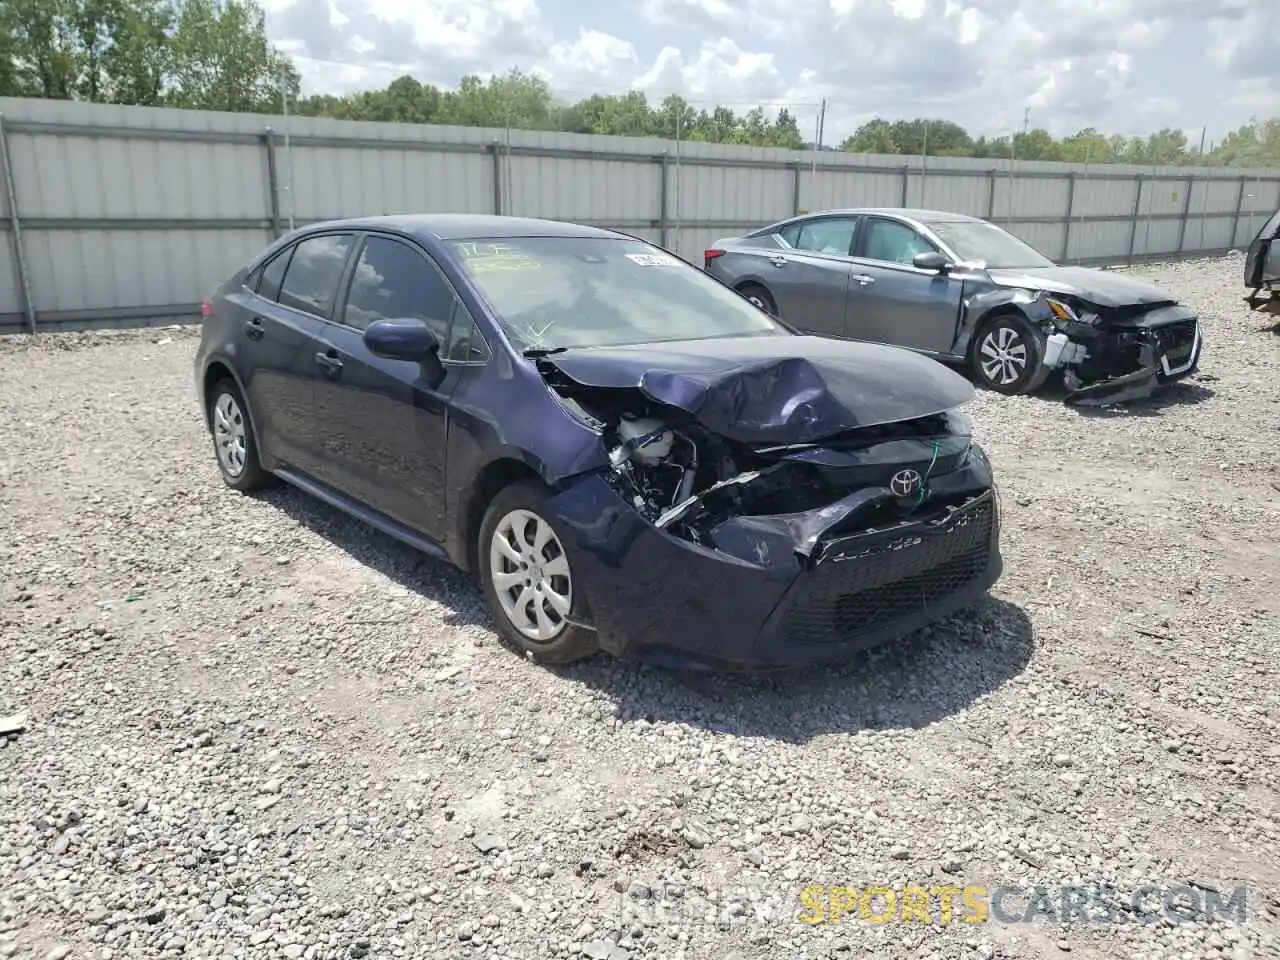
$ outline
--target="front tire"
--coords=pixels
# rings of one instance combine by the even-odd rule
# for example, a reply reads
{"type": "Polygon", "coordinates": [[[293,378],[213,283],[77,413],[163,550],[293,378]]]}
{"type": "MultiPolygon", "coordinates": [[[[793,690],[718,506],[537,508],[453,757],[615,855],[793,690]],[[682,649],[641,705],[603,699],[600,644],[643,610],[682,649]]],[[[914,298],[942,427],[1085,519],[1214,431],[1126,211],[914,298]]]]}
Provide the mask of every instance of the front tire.
{"type": "Polygon", "coordinates": [[[274,477],[262,467],[256,446],[256,440],[247,405],[235,383],[228,378],[216,383],[209,395],[209,421],[216,459],[224,484],[239,492],[248,493],[270,486],[274,477]]]}
{"type": "Polygon", "coordinates": [[[507,644],[539,663],[562,664],[587,658],[599,651],[595,631],[577,624],[585,620],[587,605],[562,538],[542,507],[552,492],[537,480],[521,480],[499,491],[488,508],[480,527],[477,557],[484,593],[498,631],[507,644]]]}
{"type": "Polygon", "coordinates": [[[1043,337],[1019,316],[1005,314],[993,318],[982,325],[974,336],[969,353],[970,368],[981,386],[998,393],[1012,395],[1032,392],[1045,382],[1050,372],[1042,363],[1045,344],[1043,337]]]}

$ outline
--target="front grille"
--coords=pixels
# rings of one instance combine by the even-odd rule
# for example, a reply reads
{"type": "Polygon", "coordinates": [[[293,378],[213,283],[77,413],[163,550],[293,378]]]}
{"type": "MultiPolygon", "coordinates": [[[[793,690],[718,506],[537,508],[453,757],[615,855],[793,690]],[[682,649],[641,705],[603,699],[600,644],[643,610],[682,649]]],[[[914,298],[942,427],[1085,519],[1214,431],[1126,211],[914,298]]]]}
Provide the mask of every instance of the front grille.
{"type": "Polygon", "coordinates": [[[1171,364],[1187,360],[1194,346],[1197,323],[1194,319],[1151,329],[1150,333],[1157,357],[1166,356],[1171,364]]]}
{"type": "Polygon", "coordinates": [[[839,643],[937,603],[974,582],[988,567],[996,507],[990,496],[985,500],[955,513],[945,526],[924,534],[916,528],[888,533],[873,544],[861,547],[848,559],[829,555],[812,570],[802,573],[788,595],[780,621],[780,640],[801,644],[839,643]]]}
{"type": "Polygon", "coordinates": [[[1156,345],[1156,355],[1166,355],[1170,357],[1187,357],[1192,349],[1192,344],[1196,343],[1196,320],[1184,320],[1168,326],[1157,326],[1151,330],[1151,336],[1156,345]]]}

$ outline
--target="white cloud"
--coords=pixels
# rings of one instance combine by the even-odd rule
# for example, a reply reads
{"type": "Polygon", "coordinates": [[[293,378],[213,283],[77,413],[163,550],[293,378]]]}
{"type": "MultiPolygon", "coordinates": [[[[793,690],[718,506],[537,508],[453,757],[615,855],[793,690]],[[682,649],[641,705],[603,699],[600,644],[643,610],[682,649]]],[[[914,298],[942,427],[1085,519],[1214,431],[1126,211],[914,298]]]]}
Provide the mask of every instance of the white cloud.
{"type": "Polygon", "coordinates": [[[1087,125],[1122,133],[1139,133],[1167,123],[1197,128],[1206,119],[1235,126],[1252,111],[1280,112],[1280,74],[1275,65],[1273,0],[629,0],[608,9],[548,0],[375,0],[268,0],[268,29],[287,49],[319,59],[300,62],[308,88],[339,91],[384,85],[401,71],[447,86],[466,73],[494,74],[515,67],[536,71],[569,98],[641,88],[656,99],[673,92],[699,102],[794,104],[803,129],[810,129],[818,101],[828,100],[828,139],[838,139],[867,118],[927,116],[951,118],[974,131],[999,134],[1020,127],[1028,106],[1033,120],[1060,135],[1087,125]],[[1190,62],[1204,75],[1188,76],[1190,62]]]}

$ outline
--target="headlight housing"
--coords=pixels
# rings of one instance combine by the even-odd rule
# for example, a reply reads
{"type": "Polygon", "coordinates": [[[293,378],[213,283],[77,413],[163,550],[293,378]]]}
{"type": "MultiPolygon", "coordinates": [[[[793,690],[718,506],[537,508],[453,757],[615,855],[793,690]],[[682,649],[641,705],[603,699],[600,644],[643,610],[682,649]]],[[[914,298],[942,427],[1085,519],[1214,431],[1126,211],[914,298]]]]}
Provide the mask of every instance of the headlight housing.
{"type": "Polygon", "coordinates": [[[1074,308],[1063,300],[1051,297],[1046,297],[1046,303],[1055,318],[1062,322],[1079,322],[1080,318],[1074,308]]]}
{"type": "Polygon", "coordinates": [[[956,407],[945,411],[941,414],[946,424],[946,431],[948,435],[968,439],[972,439],[974,422],[972,418],[964,408],[956,407]]]}
{"type": "Polygon", "coordinates": [[[1060,325],[1075,323],[1090,325],[1096,324],[1098,320],[1097,315],[1069,302],[1064,298],[1052,296],[1045,294],[1044,299],[1056,322],[1060,325]]]}

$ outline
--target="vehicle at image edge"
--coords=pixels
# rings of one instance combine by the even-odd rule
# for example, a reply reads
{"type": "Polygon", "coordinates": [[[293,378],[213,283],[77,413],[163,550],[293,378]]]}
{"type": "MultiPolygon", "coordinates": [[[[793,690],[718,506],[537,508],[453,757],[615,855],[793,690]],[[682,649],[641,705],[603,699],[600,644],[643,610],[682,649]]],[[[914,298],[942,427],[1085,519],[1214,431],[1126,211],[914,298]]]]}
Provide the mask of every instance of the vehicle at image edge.
{"type": "Polygon", "coordinates": [[[1251,244],[1246,255],[1244,273],[1244,285],[1250,291],[1245,299],[1251,309],[1280,317],[1280,211],[1277,211],[1263,226],[1251,244]]]}
{"type": "Polygon", "coordinates": [[[897,348],[798,335],[695,267],[638,239],[591,227],[519,218],[456,215],[380,217],[311,225],[278,241],[221,285],[206,303],[195,374],[223,479],[242,492],[279,477],[409,544],[478,574],[498,629],[507,642],[540,662],[566,662],[603,650],[661,665],[696,668],[767,668],[830,660],[906,633],[979,600],[1001,573],[998,502],[990,465],[961,408],[974,394],[969,381],[935,361],[897,348]]]}
{"type": "Polygon", "coordinates": [[[717,240],[704,254],[704,270],[804,333],[899,345],[947,362],[967,365],[982,386],[1008,395],[1035,391],[1055,371],[1061,371],[1071,402],[1115,402],[1149,395],[1155,386],[1188,377],[1196,371],[1201,351],[1201,332],[1197,314],[1164,290],[1140,279],[1099,269],[1057,265],[1029,245],[992,223],[960,214],[908,209],[835,210],[788,219],[739,237],[717,240]]]}

